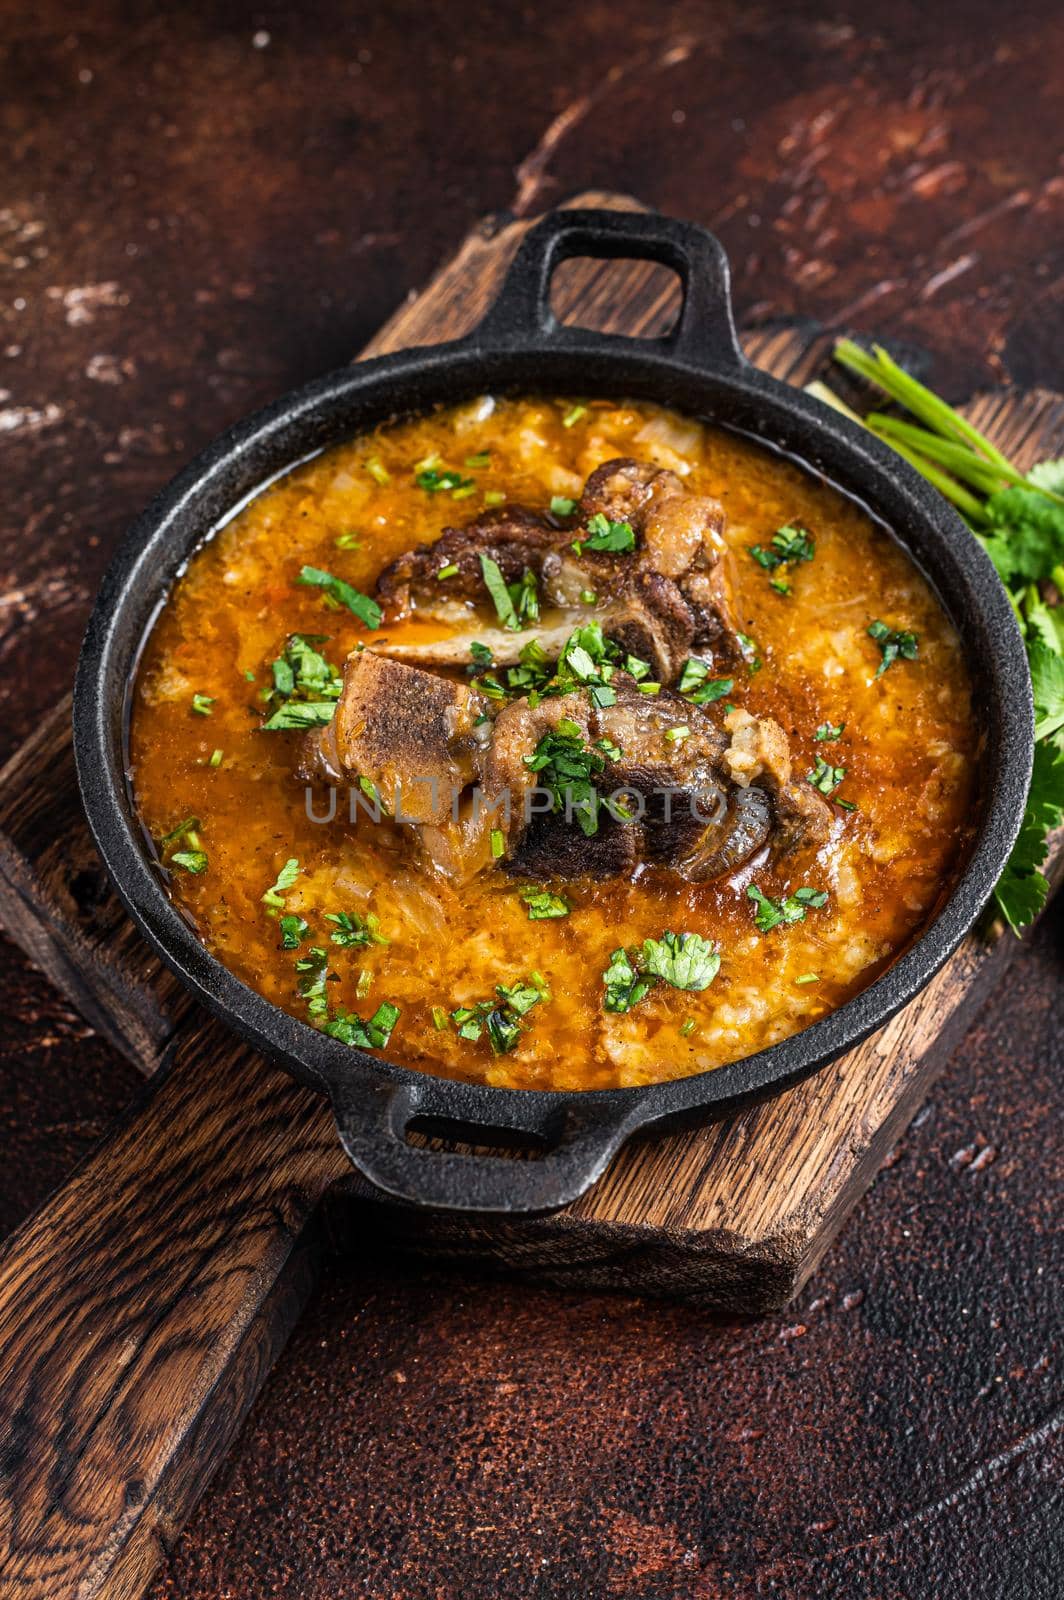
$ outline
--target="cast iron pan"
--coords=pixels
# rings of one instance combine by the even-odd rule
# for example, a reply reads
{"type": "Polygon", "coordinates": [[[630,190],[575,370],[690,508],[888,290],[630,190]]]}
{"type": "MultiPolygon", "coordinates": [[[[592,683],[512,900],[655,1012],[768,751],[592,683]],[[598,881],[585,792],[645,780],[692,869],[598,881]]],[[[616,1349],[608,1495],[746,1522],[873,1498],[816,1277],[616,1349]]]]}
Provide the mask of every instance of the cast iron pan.
{"type": "Polygon", "coordinates": [[[127,909],[167,964],[212,1012],[294,1076],[331,1096],[342,1145],[357,1169],[381,1189],[410,1202],[459,1210],[532,1213],[564,1206],[589,1189],[630,1135],[717,1117],[787,1087],[854,1046],[914,996],[953,951],[985,905],[1016,836],[1028,786],[1033,748],[1031,693],[1023,645],[1007,598],[982,550],[958,517],[908,466],[859,426],[751,367],[740,351],[731,314],[727,261],[716,239],[697,227],[658,216],[562,210],[528,232],[493,307],[478,328],[459,341],[368,361],[321,378],[229,430],[177,477],[133,526],[105,578],[83,642],[74,698],[74,742],[83,801],[96,843],[127,909]],[[977,688],[976,712],[986,738],[977,837],[952,893],[922,935],[876,982],[836,1012],[766,1051],[702,1075],[640,1088],[585,1092],[518,1091],[459,1083],[417,1073],[343,1045],[272,1006],[210,956],[169,901],[130,800],[125,745],[128,696],[139,649],[160,603],[198,543],[249,494],[291,464],[389,418],[494,390],[642,397],[738,428],[794,455],[864,502],[890,527],[937,587],[963,639],[977,688]],[[550,282],[558,263],[571,256],[647,259],[673,268],[683,282],[683,306],[676,328],[662,339],[624,338],[558,324],[550,311],[550,282]],[[522,1139],[541,1146],[538,1160],[444,1153],[409,1144],[404,1133],[414,1118],[487,1145],[522,1139]]]}

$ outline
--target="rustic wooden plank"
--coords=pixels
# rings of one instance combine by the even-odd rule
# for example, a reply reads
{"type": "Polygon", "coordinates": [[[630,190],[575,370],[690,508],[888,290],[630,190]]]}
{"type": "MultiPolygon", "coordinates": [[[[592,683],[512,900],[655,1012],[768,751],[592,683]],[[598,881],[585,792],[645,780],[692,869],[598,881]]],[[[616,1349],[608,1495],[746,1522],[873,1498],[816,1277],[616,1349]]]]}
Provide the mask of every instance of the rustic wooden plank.
{"type": "MultiPolygon", "coordinates": [[[[394,1204],[348,1173],[325,1105],[261,1062],[198,1012],[137,936],[107,887],[79,811],[64,703],[0,774],[0,921],[89,1019],[147,1073],[161,1077],[129,1119],[0,1252],[0,1420],[4,1432],[0,1574],[12,1593],[111,1600],[136,1595],[217,1465],[301,1307],[320,1260],[324,1220],[334,1249],[364,1248],[365,1238],[447,1258],[491,1263],[541,1280],[679,1295],[731,1310],[756,1311],[783,1304],[812,1270],[948,1057],[951,1046],[1019,946],[1014,939],[970,940],[924,994],[869,1042],[801,1086],[724,1124],[628,1148],[592,1194],[556,1217],[512,1222],[433,1216],[394,1204]]],[[[525,225],[485,223],[423,294],[400,309],[368,352],[456,335],[482,314],[525,225]]],[[[555,299],[559,313],[634,333],[660,332],[676,314],[676,288],[654,266],[568,263],[555,299]]],[[[971,414],[1022,462],[1061,448],[1064,404],[1058,396],[1003,394],[977,401],[971,414]]],[[[752,360],[796,383],[821,369],[830,339],[815,328],[760,329],[744,340],[752,360]]],[[[1064,851],[1057,840],[1052,871],[1060,878],[1064,851]]],[[[635,203],[593,194],[580,203],[635,203]]]]}
{"type": "Polygon", "coordinates": [[[201,1018],[183,1037],[173,1065],[130,1118],[4,1246],[0,1263],[0,1593],[52,1600],[137,1596],[231,1442],[316,1280],[320,1230],[313,1225],[323,1189],[347,1165],[318,1098],[248,1054],[234,1061],[227,1036],[201,1018]]]}

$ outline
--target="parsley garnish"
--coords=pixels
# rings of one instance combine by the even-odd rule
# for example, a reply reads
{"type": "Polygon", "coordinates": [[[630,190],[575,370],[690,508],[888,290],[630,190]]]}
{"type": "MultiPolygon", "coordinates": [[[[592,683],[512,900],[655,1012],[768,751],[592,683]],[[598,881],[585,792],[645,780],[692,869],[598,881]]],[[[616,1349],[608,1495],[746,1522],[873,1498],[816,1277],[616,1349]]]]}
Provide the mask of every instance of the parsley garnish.
{"type": "Polygon", "coordinates": [[[474,479],[464,477],[458,472],[452,469],[439,469],[435,466],[423,466],[415,475],[416,485],[431,495],[445,490],[452,493],[452,498],[463,498],[467,497],[462,491],[475,489],[474,479]]]}
{"type": "Polygon", "coordinates": [[[296,959],[295,966],[297,974],[297,992],[306,1002],[310,1019],[315,1020],[327,1015],[326,983],[330,980],[327,968],[328,954],[322,946],[311,946],[307,951],[296,959]]]}
{"type": "Polygon", "coordinates": [[[736,636],[743,658],[752,674],[760,670],[762,663],[755,640],[751,636],[737,631],[736,636]]]}
{"type": "Polygon", "coordinates": [[[271,664],[273,688],[268,699],[273,711],[263,726],[264,731],[286,731],[326,725],[331,721],[337,701],[342,691],[342,678],[314,646],[323,642],[322,637],[292,634],[286,642],[284,653],[271,664]]]}
{"type": "Polygon", "coordinates": [[[196,693],[192,695],[191,708],[194,713],[205,717],[213,714],[214,697],[201,693],[196,693]]]}
{"type": "Polygon", "coordinates": [[[628,552],[635,548],[636,540],[634,530],[628,521],[611,521],[602,513],[597,513],[589,519],[586,525],[588,535],[580,541],[584,549],[601,552],[628,552]]]}
{"type": "Polygon", "coordinates": [[[818,757],[814,768],[806,774],[807,781],[822,794],[828,797],[841,784],[846,775],[846,768],[833,766],[822,758],[818,757]]]}
{"type": "Polygon", "coordinates": [[[734,687],[733,678],[719,679],[710,679],[708,665],[698,658],[691,658],[684,664],[678,686],[679,690],[692,704],[703,705],[712,703],[730,693],[734,687]]]}
{"type": "Polygon", "coordinates": [[[838,740],[842,735],[846,726],[845,722],[837,725],[833,725],[829,723],[824,723],[818,726],[814,734],[814,739],[819,742],[832,742],[838,740]]]}
{"type": "Polygon", "coordinates": [[[498,619],[509,631],[520,631],[526,623],[538,621],[539,616],[538,588],[535,574],[526,568],[519,581],[508,586],[496,561],[482,552],[479,559],[485,584],[493,601],[498,619]]]}
{"type": "Polygon", "coordinates": [[[284,907],[283,894],[292,887],[300,871],[300,865],[297,858],[289,858],[282,868],[275,882],[261,897],[262,903],[273,908],[284,907]]]}
{"type": "Polygon", "coordinates": [[[875,675],[878,679],[897,659],[915,660],[918,652],[918,638],[913,632],[892,630],[886,623],[877,619],[870,624],[867,630],[867,635],[878,643],[882,653],[882,659],[875,675]]]}
{"type": "Polygon", "coordinates": [[[344,606],[370,629],[378,629],[381,621],[381,609],[378,603],[340,578],[311,566],[303,565],[295,581],[302,586],[319,587],[337,606],[344,606]]]}
{"type": "Polygon", "coordinates": [[[587,406],[578,404],[571,407],[562,419],[562,423],[565,428],[570,428],[587,415],[587,406]]]}
{"type": "Polygon", "coordinates": [[[526,984],[516,983],[510,986],[497,985],[495,992],[497,999],[477,1002],[472,1006],[455,1008],[451,1014],[460,1038],[473,1042],[479,1040],[486,1029],[490,1045],[496,1055],[508,1053],[513,1050],[520,1040],[522,1032],[522,1019],[546,996],[542,989],[531,983],[526,984]]]}
{"type": "Polygon", "coordinates": [[[207,853],[201,849],[195,850],[184,850],[176,852],[169,857],[169,864],[178,866],[193,875],[199,875],[206,871],[209,863],[207,853]]]}
{"type": "MultiPolygon", "coordinates": [[[[757,545],[750,547],[751,557],[767,571],[774,572],[779,568],[812,561],[815,553],[815,542],[806,529],[796,525],[785,525],[774,534],[768,548],[757,545]]],[[[777,579],[772,586],[785,595],[790,592],[790,585],[777,579]]]]}
{"type": "Polygon", "coordinates": [[[295,914],[285,914],[279,920],[279,928],[281,935],[281,948],[288,950],[297,949],[310,931],[310,925],[302,916],[295,914]]]}
{"type": "Polygon", "coordinates": [[[366,1022],[356,1014],[340,1012],[321,1026],[323,1032],[345,1044],[360,1048],[380,1049],[387,1045],[400,1015],[400,1008],[389,1002],[383,1002],[366,1022]]]}
{"type": "Polygon", "coordinates": [[[360,947],[371,944],[387,945],[391,942],[379,932],[379,919],[371,912],[364,918],[356,912],[326,913],[326,920],[336,925],[330,936],[331,942],[342,948],[360,947]]]}
{"type": "Polygon", "coordinates": [[[565,518],[570,517],[576,508],[577,503],[574,499],[564,496],[556,495],[551,498],[550,505],[550,513],[556,517],[565,518]]]}
{"type": "Polygon", "coordinates": [[[570,914],[572,908],[567,899],[549,891],[529,887],[520,890],[520,896],[526,907],[530,921],[545,920],[561,918],[570,914]]]}
{"type": "Polygon", "coordinates": [[[577,723],[563,717],[556,726],[541,737],[532,755],[523,758],[525,766],[539,775],[539,783],[554,796],[552,810],[556,813],[564,808],[568,818],[574,816],[586,837],[597,833],[599,796],[591,778],[604,770],[605,762],[603,755],[587,747],[577,723]]]}
{"type": "Polygon", "coordinates": [[[603,974],[604,991],[603,1006],[607,1012],[626,1013],[641,1001],[659,980],[674,988],[698,993],[710,985],[719,971],[721,956],[702,936],[692,933],[675,934],[667,930],[659,939],[645,939],[640,949],[618,948],[612,952],[609,965],[603,974]]]}
{"type": "Polygon", "coordinates": [[[767,932],[781,924],[788,924],[804,921],[808,910],[821,908],[827,903],[828,892],[802,886],[791,895],[778,901],[774,901],[765,896],[756,885],[750,884],[747,890],[748,897],[755,902],[755,923],[760,931],[767,932]]]}

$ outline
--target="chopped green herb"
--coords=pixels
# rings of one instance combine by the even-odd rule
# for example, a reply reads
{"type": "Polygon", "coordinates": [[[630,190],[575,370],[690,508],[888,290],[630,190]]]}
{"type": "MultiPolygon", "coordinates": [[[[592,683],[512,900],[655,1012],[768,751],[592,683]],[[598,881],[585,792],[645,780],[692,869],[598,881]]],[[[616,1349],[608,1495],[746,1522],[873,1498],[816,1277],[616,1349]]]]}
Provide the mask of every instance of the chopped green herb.
{"type": "Polygon", "coordinates": [[[356,1014],[341,1012],[322,1025],[322,1031],[345,1044],[364,1049],[381,1049],[387,1045],[401,1013],[399,1008],[391,1003],[383,1002],[366,1022],[356,1014]]]}
{"type": "Polygon", "coordinates": [[[449,563],[440,569],[437,574],[437,580],[445,580],[458,574],[460,569],[457,564],[449,563]]]}
{"type": "Polygon", "coordinates": [[[485,451],[466,457],[464,464],[468,469],[478,469],[486,467],[490,464],[490,452],[485,451]]]}
{"type": "Polygon", "coordinates": [[[246,669],[243,675],[246,681],[250,683],[254,683],[256,679],[256,675],[254,671],[250,669],[246,669]]]}
{"type": "Polygon", "coordinates": [[[339,535],[334,539],[334,543],[337,548],[344,551],[351,551],[360,548],[360,537],[356,534],[352,532],[346,532],[339,535]]]}
{"type": "Polygon", "coordinates": [[[493,661],[493,657],[491,649],[482,643],[474,641],[470,646],[470,652],[473,663],[479,668],[489,667],[493,661]]]}
{"type": "Polygon", "coordinates": [[[208,856],[203,850],[199,849],[177,851],[169,857],[169,864],[178,866],[193,875],[199,875],[206,871],[208,866],[208,856]]]}
{"type": "Polygon", "coordinates": [[[679,1033],[681,1037],[685,1038],[689,1037],[694,1031],[696,1026],[696,1022],[694,1018],[687,1018],[680,1027],[679,1033]]]}
{"type": "Polygon", "coordinates": [[[297,949],[310,931],[310,925],[302,916],[295,914],[285,914],[279,920],[279,928],[281,935],[281,948],[288,950],[297,949]]]}
{"type": "Polygon", "coordinates": [[[846,768],[833,766],[822,758],[818,757],[814,768],[806,774],[806,780],[819,792],[826,796],[831,795],[836,788],[842,783],[846,775],[846,768]]]}
{"type": "Polygon", "coordinates": [[[314,1021],[325,1017],[327,1013],[326,985],[329,980],[327,951],[321,946],[311,946],[295,960],[295,968],[297,975],[297,992],[307,1005],[309,1018],[314,1021]]]}
{"type": "Polygon", "coordinates": [[[757,645],[753,638],[743,632],[737,632],[736,637],[740,646],[741,652],[750,672],[755,673],[761,668],[762,664],[757,645]]]}
{"type": "Polygon", "coordinates": [[[375,600],[333,575],[311,566],[303,565],[296,580],[299,585],[321,588],[327,596],[339,605],[344,606],[370,629],[379,629],[381,618],[381,608],[375,600]]]}
{"type": "Polygon", "coordinates": [[[209,716],[213,714],[212,709],[215,702],[213,697],[198,692],[192,695],[191,708],[194,713],[201,716],[209,716]]]}
{"type": "Polygon", "coordinates": [[[302,730],[329,724],[335,711],[335,703],[342,691],[342,678],[314,646],[322,642],[321,637],[292,634],[286,642],[284,653],[271,664],[273,688],[266,697],[273,711],[263,726],[264,731],[302,730]]]}
{"type": "Polygon", "coordinates": [[[712,679],[708,677],[709,669],[707,663],[698,658],[689,658],[684,665],[678,686],[680,692],[693,704],[702,705],[712,703],[722,698],[731,692],[734,686],[734,680],[730,678],[722,679],[712,679]]]}
{"type": "MultiPolygon", "coordinates": [[[[772,573],[781,567],[812,561],[815,553],[815,542],[806,529],[796,525],[785,525],[774,534],[768,548],[757,545],[750,547],[750,553],[755,562],[772,573]]],[[[790,585],[781,579],[772,581],[772,587],[782,594],[790,594],[790,585]]]]}
{"type": "Polygon", "coordinates": [[[505,492],[500,490],[489,490],[484,493],[483,499],[485,505],[489,507],[499,505],[505,502],[506,496],[505,492]]]}
{"type": "Polygon", "coordinates": [[[378,485],[383,486],[390,482],[390,475],[378,458],[374,456],[365,460],[365,469],[378,485]]]}
{"type": "Polygon", "coordinates": [[[574,816],[585,835],[589,837],[598,831],[598,812],[599,796],[591,778],[603,771],[605,763],[602,754],[586,747],[579,726],[566,717],[540,738],[533,755],[523,757],[525,766],[538,774],[540,784],[552,794],[554,813],[565,809],[568,820],[574,816]]]}
{"type": "Polygon", "coordinates": [[[282,868],[275,882],[261,897],[262,903],[277,909],[284,906],[283,894],[292,887],[299,874],[300,866],[298,858],[289,858],[282,868]]]}
{"type": "Polygon", "coordinates": [[[416,485],[428,493],[433,494],[443,491],[451,492],[453,498],[466,497],[461,491],[475,492],[475,484],[473,479],[463,477],[460,473],[452,469],[440,469],[435,466],[423,466],[415,475],[416,485]]]}
{"type": "Polygon", "coordinates": [[[480,553],[480,562],[484,581],[494,604],[499,621],[511,631],[519,631],[520,627],[511,595],[497,562],[486,554],[480,553]]]}
{"type": "Polygon", "coordinates": [[[164,850],[169,845],[191,833],[195,832],[201,825],[198,817],[190,816],[180,823],[172,830],[160,839],[160,848],[164,850]]]}
{"type": "Polygon", "coordinates": [[[637,688],[641,693],[652,696],[656,696],[661,692],[661,682],[643,681],[637,684],[637,688]]]}
{"type": "Polygon", "coordinates": [[[638,969],[629,953],[623,947],[612,951],[609,965],[602,974],[605,990],[602,1007],[608,1012],[619,1014],[627,1013],[642,1000],[654,985],[654,979],[638,969]]]}
{"type": "Polygon", "coordinates": [[[610,521],[603,513],[597,513],[589,519],[587,526],[587,535],[581,542],[584,549],[601,552],[627,552],[635,549],[636,539],[634,530],[628,521],[610,521]]]}
{"type": "Polygon", "coordinates": [[[576,508],[577,503],[574,499],[560,495],[556,495],[551,498],[550,505],[550,511],[552,515],[562,518],[567,518],[572,515],[576,508]]]}
{"type": "Polygon", "coordinates": [[[569,429],[587,415],[587,407],[581,404],[577,404],[570,408],[562,420],[563,426],[569,429]]]}
{"type": "Polygon", "coordinates": [[[214,749],[208,761],[208,766],[214,770],[220,767],[224,758],[224,753],[222,749],[214,749]]]}
{"type": "Polygon", "coordinates": [[[595,591],[588,589],[580,590],[580,602],[586,605],[594,605],[597,601],[597,595],[595,591]]]}
{"type": "Polygon", "coordinates": [[[815,973],[807,973],[796,977],[794,981],[796,985],[806,985],[819,982],[819,975],[815,973]]]}
{"type": "Polygon", "coordinates": [[[877,619],[867,628],[867,634],[879,645],[882,655],[882,659],[875,675],[878,679],[898,658],[910,661],[916,659],[918,652],[918,638],[913,632],[892,630],[886,623],[877,619]]]}
{"type": "Polygon", "coordinates": [[[814,734],[814,739],[819,742],[832,742],[838,740],[843,734],[846,725],[845,722],[835,725],[824,723],[818,726],[814,734]]]}
{"type": "Polygon", "coordinates": [[[434,1025],[437,1031],[445,1031],[448,1026],[448,1017],[444,1008],[435,1004],[431,1009],[431,1013],[434,1025]]]}
{"type": "Polygon", "coordinates": [[[691,731],[688,725],[676,725],[667,729],[664,734],[664,738],[668,742],[677,744],[681,743],[690,737],[691,731]]]}
{"type": "Polygon", "coordinates": [[[609,966],[603,974],[605,989],[603,1005],[607,1012],[625,1013],[639,1003],[659,980],[676,989],[699,992],[711,985],[719,970],[721,956],[701,935],[691,933],[675,935],[667,930],[660,939],[645,939],[640,950],[617,949],[612,953],[609,966]]]}
{"type": "Polygon", "coordinates": [[[391,942],[379,932],[379,920],[374,913],[369,913],[364,918],[356,912],[326,913],[326,920],[334,924],[336,929],[330,934],[331,943],[343,948],[361,947],[372,944],[386,945],[391,942]]]}
{"type": "Polygon", "coordinates": [[[765,896],[756,885],[750,884],[747,890],[748,897],[755,902],[755,924],[761,932],[768,932],[780,924],[789,924],[804,921],[808,910],[823,908],[828,898],[827,892],[807,887],[798,888],[793,894],[778,901],[774,901],[765,896]]]}
{"type": "Polygon", "coordinates": [[[518,1044],[522,1031],[522,1020],[534,1006],[547,998],[539,986],[530,984],[496,985],[497,1000],[478,1001],[472,1007],[459,1007],[450,1014],[456,1026],[459,1037],[475,1043],[486,1030],[491,1048],[496,1055],[508,1053],[518,1044]]]}
{"type": "Polygon", "coordinates": [[[499,859],[505,854],[505,837],[503,831],[498,829],[493,829],[490,835],[490,844],[491,854],[494,859],[499,859]]]}
{"type": "Polygon", "coordinates": [[[567,899],[550,891],[525,888],[520,891],[520,896],[526,907],[530,921],[547,920],[561,918],[570,914],[572,908],[567,899]]]}

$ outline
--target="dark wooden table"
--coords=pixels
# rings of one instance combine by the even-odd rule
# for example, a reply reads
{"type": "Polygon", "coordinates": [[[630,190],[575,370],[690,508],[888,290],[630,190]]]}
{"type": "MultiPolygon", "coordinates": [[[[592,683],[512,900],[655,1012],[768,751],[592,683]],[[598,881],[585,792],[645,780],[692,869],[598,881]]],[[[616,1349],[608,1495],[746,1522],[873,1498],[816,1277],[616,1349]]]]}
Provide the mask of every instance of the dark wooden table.
{"type": "MultiPolygon", "coordinates": [[[[532,212],[595,183],[714,226],[733,257],[739,313],[748,322],[798,315],[910,339],[935,353],[934,381],[954,398],[1007,380],[1060,386],[1064,362],[1060,133],[1064,120],[1064,16],[1052,0],[1002,9],[988,0],[824,6],[547,1],[534,7],[482,2],[169,7],[10,1],[0,9],[0,432],[4,461],[0,614],[0,755],[10,751],[69,679],[91,594],[119,532],[139,505],[212,433],[278,391],[348,357],[486,210],[532,212]]],[[[716,1596],[1047,1598],[1061,1589],[1059,1412],[1051,1213],[1060,1189],[1062,915],[1058,907],[1021,959],[813,1283],[788,1313],[751,1326],[714,1324],[693,1310],[517,1288],[363,1256],[316,1299],[238,1445],[157,1582],[153,1599],[580,1600],[715,1600],[716,1596]]],[[[58,1183],[135,1091],[134,1076],[12,950],[0,947],[0,1225],[8,1229],[58,1183]]]]}

